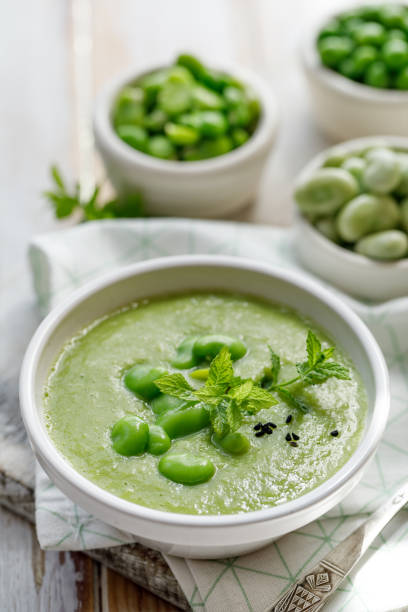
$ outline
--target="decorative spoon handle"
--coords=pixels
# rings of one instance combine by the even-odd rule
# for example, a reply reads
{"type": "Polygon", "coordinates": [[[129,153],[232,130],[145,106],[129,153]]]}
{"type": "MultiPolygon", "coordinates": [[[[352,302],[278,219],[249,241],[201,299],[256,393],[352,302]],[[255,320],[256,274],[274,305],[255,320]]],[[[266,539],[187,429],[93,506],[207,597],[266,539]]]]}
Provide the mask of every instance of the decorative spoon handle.
{"type": "Polygon", "coordinates": [[[340,543],[323,559],[301,579],[289,588],[279,600],[265,610],[265,612],[315,612],[321,608],[343,579],[349,573],[365,552],[375,538],[390,520],[408,501],[408,480],[398,490],[394,492],[393,496],[370,516],[365,522],[340,543]]]}

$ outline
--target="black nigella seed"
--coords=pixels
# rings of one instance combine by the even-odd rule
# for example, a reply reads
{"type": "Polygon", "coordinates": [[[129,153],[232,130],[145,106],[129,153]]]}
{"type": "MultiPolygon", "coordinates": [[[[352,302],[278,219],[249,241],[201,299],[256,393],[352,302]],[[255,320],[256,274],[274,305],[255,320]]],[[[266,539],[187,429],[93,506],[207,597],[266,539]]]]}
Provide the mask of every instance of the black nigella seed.
{"type": "Polygon", "coordinates": [[[290,444],[292,447],[296,447],[298,446],[297,442],[293,441],[291,441],[290,444]]]}
{"type": "Polygon", "coordinates": [[[292,432],[292,436],[293,440],[297,441],[298,439],[299,441],[299,436],[295,433],[292,432]]]}
{"type": "Polygon", "coordinates": [[[256,424],[253,429],[256,431],[259,431],[262,427],[262,423],[260,422],[256,424]]]}
{"type": "Polygon", "coordinates": [[[330,432],[330,435],[334,437],[337,437],[339,434],[338,430],[334,430],[330,432]]]}
{"type": "Polygon", "coordinates": [[[286,441],[290,442],[291,440],[291,434],[289,433],[287,433],[285,437],[286,441]]]}
{"type": "Polygon", "coordinates": [[[261,437],[266,433],[263,431],[257,431],[259,432],[255,433],[255,436],[257,437],[261,437]]]}
{"type": "Polygon", "coordinates": [[[269,435],[273,433],[273,431],[267,424],[263,426],[262,431],[267,434],[269,435]]]}
{"type": "Polygon", "coordinates": [[[288,424],[290,423],[292,419],[292,415],[288,415],[286,419],[286,423],[288,424]]]}

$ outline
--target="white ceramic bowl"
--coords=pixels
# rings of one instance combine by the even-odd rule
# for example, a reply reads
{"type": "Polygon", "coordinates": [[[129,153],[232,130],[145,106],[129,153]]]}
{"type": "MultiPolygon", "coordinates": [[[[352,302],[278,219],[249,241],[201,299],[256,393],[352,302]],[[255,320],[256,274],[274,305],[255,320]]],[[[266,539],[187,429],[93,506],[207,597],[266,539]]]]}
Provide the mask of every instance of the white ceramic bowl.
{"type": "MultiPolygon", "coordinates": [[[[117,192],[123,195],[141,190],[149,214],[194,217],[220,217],[242,207],[255,197],[265,163],[270,152],[277,128],[277,107],[274,95],[266,82],[254,73],[235,66],[224,68],[229,73],[237,77],[244,83],[251,87],[259,98],[262,106],[262,111],[258,126],[248,142],[229,153],[208,160],[185,162],[158,159],[133,149],[121,140],[114,131],[111,120],[113,103],[120,89],[142,75],[133,71],[118,77],[107,85],[96,102],[94,114],[94,132],[96,144],[105,166],[108,176],[117,192]]],[[[153,66],[144,72],[146,74],[161,67],[153,66]]]]}
{"type": "MultiPolygon", "coordinates": [[[[336,245],[315,229],[311,223],[298,213],[296,219],[297,233],[295,245],[299,260],[309,270],[336,286],[357,297],[378,301],[382,301],[399,297],[408,296],[408,258],[393,262],[379,262],[336,245]]],[[[358,151],[370,146],[381,145],[396,147],[408,150],[408,138],[390,136],[361,138],[342,143],[320,153],[310,161],[300,173],[298,180],[303,180],[321,167],[328,155],[337,149],[349,152],[358,151]]]]}
{"type": "Polygon", "coordinates": [[[403,91],[380,89],[364,85],[347,78],[336,72],[322,65],[316,46],[316,42],[318,34],[324,25],[333,17],[355,6],[349,4],[322,17],[309,28],[301,46],[301,62],[309,88],[315,119],[322,130],[336,140],[342,140],[378,134],[386,134],[404,136],[408,136],[408,91],[403,91]]]}
{"type": "Polygon", "coordinates": [[[357,483],[365,466],[375,451],[385,426],[389,407],[388,373],[380,349],[369,331],[359,318],[335,296],[301,276],[248,260],[231,257],[203,256],[181,256],[157,259],[124,268],[82,289],[48,315],[35,334],[26,352],[20,379],[20,394],[22,415],[32,447],[40,463],[57,486],[78,504],[99,518],[119,528],[136,534],[145,545],[175,555],[199,558],[225,557],[255,550],[288,532],[304,525],[321,515],[341,500],[357,483]],[[198,516],[166,512],[140,506],[124,500],[100,488],[79,474],[57,450],[48,435],[42,419],[42,401],[43,387],[50,369],[65,342],[80,329],[95,319],[133,300],[188,290],[218,290],[248,294],[285,304],[318,321],[346,350],[359,370],[368,393],[368,419],[363,437],[355,453],[336,474],[314,490],[293,501],[268,509],[248,513],[216,516],[198,516]]]}

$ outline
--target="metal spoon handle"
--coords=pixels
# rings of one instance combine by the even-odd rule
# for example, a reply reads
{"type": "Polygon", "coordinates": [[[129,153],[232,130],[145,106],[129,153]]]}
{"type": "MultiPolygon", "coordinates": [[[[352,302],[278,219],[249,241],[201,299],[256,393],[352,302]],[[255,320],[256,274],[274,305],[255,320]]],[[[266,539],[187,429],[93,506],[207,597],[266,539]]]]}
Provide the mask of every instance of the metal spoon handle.
{"type": "Polygon", "coordinates": [[[294,612],[298,610],[304,612],[315,612],[321,608],[327,599],[336,589],[344,577],[348,574],[365,552],[375,538],[390,520],[408,501],[408,480],[393,495],[390,499],[381,506],[359,527],[340,543],[323,559],[301,579],[289,588],[279,600],[265,610],[265,612],[294,612]]]}

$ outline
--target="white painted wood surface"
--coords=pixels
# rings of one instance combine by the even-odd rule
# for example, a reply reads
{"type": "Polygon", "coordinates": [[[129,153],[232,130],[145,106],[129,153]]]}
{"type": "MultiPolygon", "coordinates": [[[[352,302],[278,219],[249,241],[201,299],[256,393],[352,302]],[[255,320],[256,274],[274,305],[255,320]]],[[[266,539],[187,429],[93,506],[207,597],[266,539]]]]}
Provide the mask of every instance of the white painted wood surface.
{"type": "MultiPolygon", "coordinates": [[[[78,117],[75,99],[75,64],[72,43],[74,37],[72,13],[82,0],[18,0],[4,4],[0,24],[0,76],[2,85],[0,100],[0,208],[3,216],[0,225],[0,373],[4,403],[0,415],[0,466],[12,477],[28,484],[32,483],[32,462],[29,450],[21,452],[21,438],[6,438],[12,422],[18,418],[17,377],[23,351],[38,321],[26,265],[25,250],[30,235],[57,227],[40,193],[48,184],[48,166],[56,160],[70,178],[75,178],[80,168],[93,166],[93,160],[79,155],[77,126],[78,117]]],[[[294,176],[310,156],[328,144],[317,131],[310,117],[305,90],[297,61],[297,43],[310,14],[324,9],[325,1],[286,0],[282,3],[261,0],[83,0],[92,9],[91,40],[82,40],[81,54],[92,53],[89,67],[80,62],[84,74],[91,70],[92,91],[96,94],[106,79],[131,66],[142,70],[146,62],[165,63],[183,49],[194,52],[209,62],[236,62],[256,69],[269,79],[276,92],[280,107],[280,130],[257,204],[239,216],[256,222],[286,224],[291,220],[291,186],[294,176]]],[[[32,611],[117,610],[168,610],[152,600],[130,598],[131,586],[120,586],[105,570],[101,576],[98,565],[81,557],[39,551],[31,526],[4,510],[0,510],[0,611],[32,611]]],[[[87,92],[79,88],[81,109],[88,100],[87,92]]],[[[96,163],[96,173],[100,174],[100,166],[96,163]]]]}

